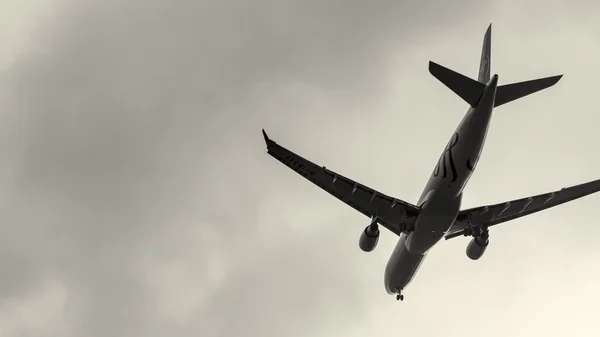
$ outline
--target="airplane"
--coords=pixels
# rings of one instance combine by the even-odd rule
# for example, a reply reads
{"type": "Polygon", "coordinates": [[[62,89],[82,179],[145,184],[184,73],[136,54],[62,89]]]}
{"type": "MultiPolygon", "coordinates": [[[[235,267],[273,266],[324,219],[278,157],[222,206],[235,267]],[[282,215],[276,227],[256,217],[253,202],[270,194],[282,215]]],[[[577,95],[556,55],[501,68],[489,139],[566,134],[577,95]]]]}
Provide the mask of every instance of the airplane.
{"type": "Polygon", "coordinates": [[[445,147],[417,203],[413,204],[387,195],[312,162],[285,148],[270,139],[263,128],[262,132],[267,148],[267,153],[338,199],[370,218],[370,224],[362,231],[358,246],[365,252],[373,251],[377,247],[380,225],[400,237],[385,268],[384,281],[385,289],[389,295],[396,295],[397,300],[404,300],[403,291],[413,279],[428,253],[442,238],[446,240],[461,236],[472,237],[466,248],[466,255],[474,261],[482,257],[489,243],[489,228],[496,225],[556,206],[600,191],[600,179],[551,192],[495,204],[461,210],[463,192],[478,163],[484,144],[494,108],[550,87],[557,83],[562,75],[503,85],[498,85],[498,74],[490,75],[491,43],[491,23],[484,36],[478,76],[475,80],[430,61],[428,71],[469,105],[468,110],[445,147]]]}

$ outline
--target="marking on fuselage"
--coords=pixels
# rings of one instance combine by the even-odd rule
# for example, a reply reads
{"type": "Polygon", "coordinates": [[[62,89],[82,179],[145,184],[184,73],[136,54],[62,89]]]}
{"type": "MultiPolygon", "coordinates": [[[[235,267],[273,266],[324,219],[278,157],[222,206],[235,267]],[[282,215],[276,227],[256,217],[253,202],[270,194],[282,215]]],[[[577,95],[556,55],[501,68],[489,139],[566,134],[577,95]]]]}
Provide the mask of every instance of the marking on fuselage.
{"type": "Polygon", "coordinates": [[[452,182],[456,181],[457,177],[457,173],[456,168],[453,157],[452,149],[458,144],[459,138],[458,133],[454,133],[451,139],[439,160],[434,170],[434,177],[438,176],[440,172],[440,165],[442,166],[443,172],[442,179],[446,179],[448,172],[446,161],[447,157],[452,173],[452,182]]]}
{"type": "Polygon", "coordinates": [[[472,172],[474,171],[474,167],[471,163],[470,160],[471,162],[471,158],[469,158],[466,163],[466,166],[468,170],[472,172]]]}

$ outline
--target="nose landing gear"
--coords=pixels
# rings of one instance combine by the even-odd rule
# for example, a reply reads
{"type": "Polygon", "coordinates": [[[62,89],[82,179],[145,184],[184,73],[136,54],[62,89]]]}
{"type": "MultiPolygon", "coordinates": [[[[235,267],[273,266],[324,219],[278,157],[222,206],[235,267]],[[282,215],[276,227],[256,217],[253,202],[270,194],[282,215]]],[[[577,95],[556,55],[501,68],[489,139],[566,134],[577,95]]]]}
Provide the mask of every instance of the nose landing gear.
{"type": "Polygon", "coordinates": [[[396,295],[397,300],[402,301],[404,300],[404,295],[401,294],[402,290],[399,290],[397,296],[396,295]]]}

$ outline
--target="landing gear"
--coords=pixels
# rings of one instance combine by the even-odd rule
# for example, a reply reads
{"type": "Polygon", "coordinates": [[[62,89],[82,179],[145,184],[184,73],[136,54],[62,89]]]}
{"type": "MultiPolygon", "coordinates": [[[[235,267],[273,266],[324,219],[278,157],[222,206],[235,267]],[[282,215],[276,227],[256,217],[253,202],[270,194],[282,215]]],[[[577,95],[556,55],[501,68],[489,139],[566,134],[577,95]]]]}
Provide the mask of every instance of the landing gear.
{"type": "Polygon", "coordinates": [[[397,297],[396,295],[397,300],[402,301],[404,300],[404,295],[401,294],[401,290],[400,290],[397,295],[397,297]]]}

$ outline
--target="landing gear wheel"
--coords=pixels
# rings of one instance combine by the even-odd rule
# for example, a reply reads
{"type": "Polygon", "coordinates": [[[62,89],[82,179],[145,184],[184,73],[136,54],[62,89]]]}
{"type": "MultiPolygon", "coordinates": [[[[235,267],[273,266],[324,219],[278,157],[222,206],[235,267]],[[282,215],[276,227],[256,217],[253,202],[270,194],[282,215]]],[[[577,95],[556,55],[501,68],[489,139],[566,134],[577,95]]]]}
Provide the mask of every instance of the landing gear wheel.
{"type": "Polygon", "coordinates": [[[396,300],[403,301],[404,299],[404,295],[403,295],[400,293],[398,293],[396,297],[398,299],[396,300]]]}

